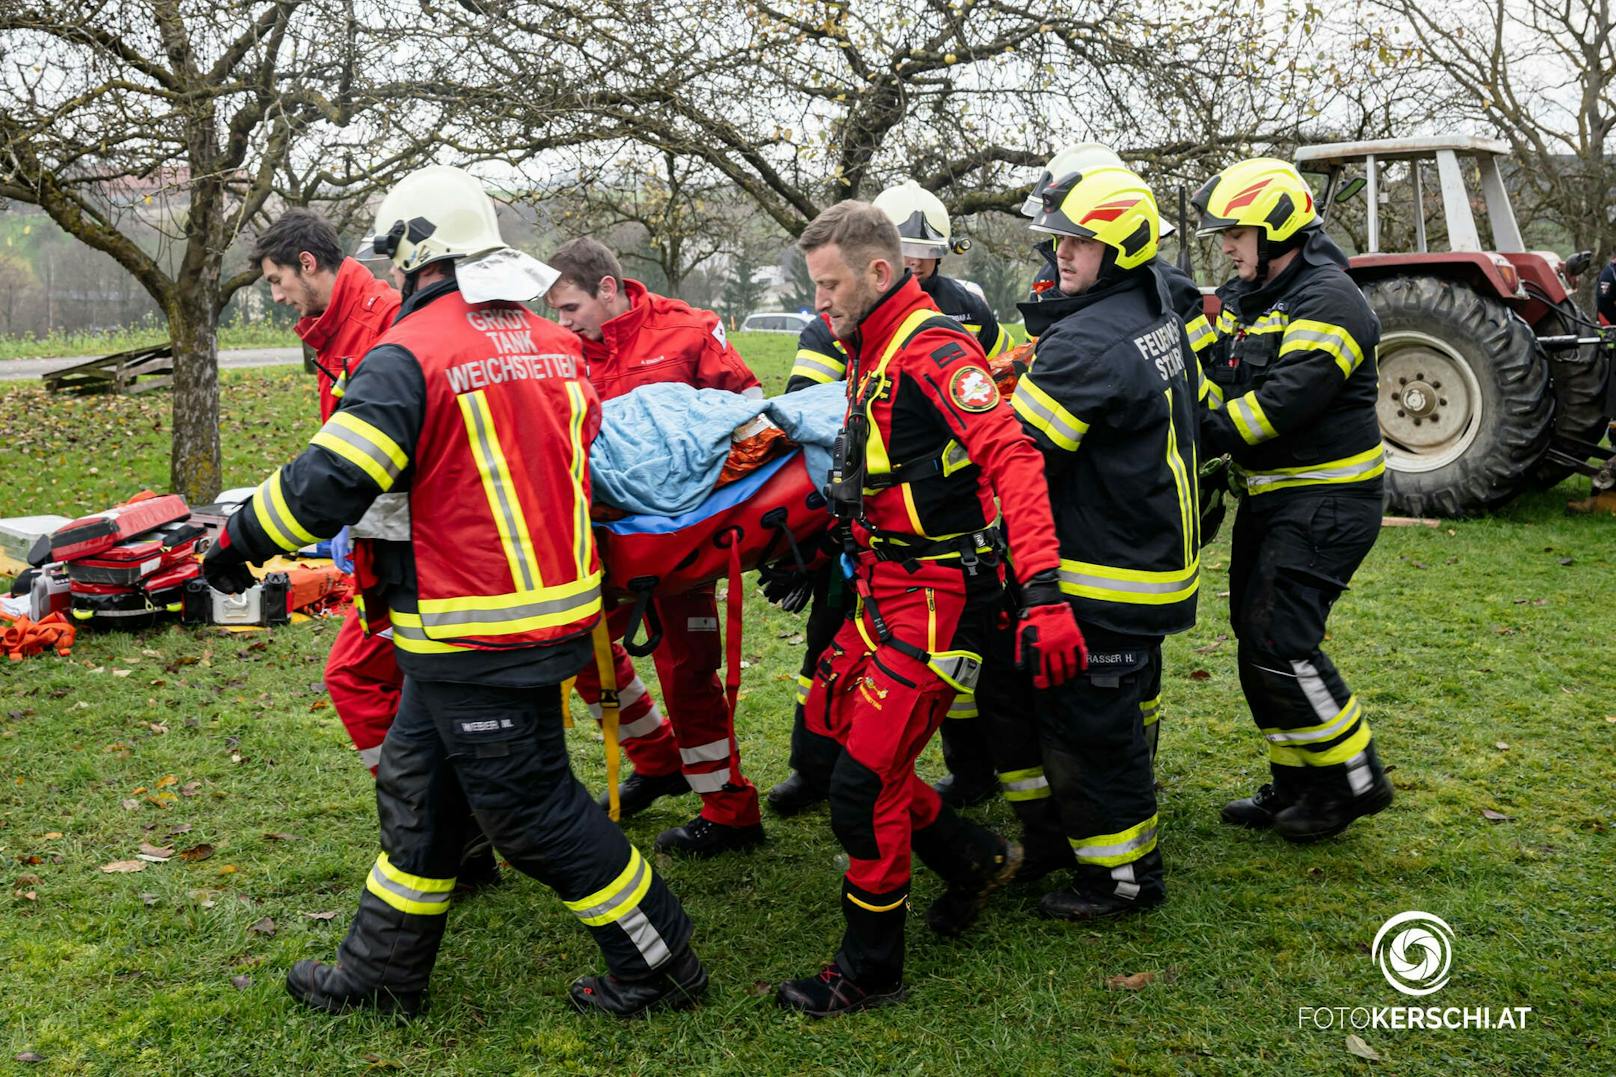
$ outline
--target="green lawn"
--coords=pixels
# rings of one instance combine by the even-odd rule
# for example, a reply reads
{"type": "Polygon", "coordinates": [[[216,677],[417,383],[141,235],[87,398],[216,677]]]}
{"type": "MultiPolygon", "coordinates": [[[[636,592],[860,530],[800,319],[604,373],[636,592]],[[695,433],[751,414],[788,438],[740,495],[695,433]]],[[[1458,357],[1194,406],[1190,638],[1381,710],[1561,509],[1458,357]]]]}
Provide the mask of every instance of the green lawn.
{"type": "MultiPolygon", "coordinates": [[[[1224,616],[1226,542],[1206,551],[1201,625],[1169,642],[1159,774],[1170,899],[1162,909],[1131,921],[1081,929],[1036,918],[1037,887],[1007,892],[968,939],[946,943],[911,920],[910,1003],[833,1023],[809,1023],[776,1010],[769,986],[827,959],[838,936],[836,845],[823,812],[769,824],[770,843],[753,856],[659,865],[695,919],[714,990],[700,1010],[627,1024],[578,1018],[564,1001],[567,981],[596,967],[594,947],[557,900],[523,877],[455,908],[427,1017],[405,1028],[367,1015],[333,1018],[297,1009],[280,985],[293,960],[333,955],[376,847],[372,789],[318,683],[335,624],[323,621],[250,637],[177,630],[83,636],[71,659],[39,658],[0,669],[0,849],[7,873],[0,906],[0,1065],[22,1072],[143,1073],[979,1073],[1310,1074],[1373,1070],[1428,1074],[1616,1073],[1616,947],[1610,877],[1616,804],[1616,680],[1609,671],[1616,521],[1566,517],[1561,504],[1584,483],[1521,501],[1491,520],[1387,530],[1333,618],[1330,650],[1364,701],[1400,795],[1391,810],[1328,844],[1304,848],[1218,825],[1217,807],[1263,780],[1263,754],[1241,702],[1224,616]],[[1380,1066],[1348,1054],[1345,1031],[1296,1027],[1298,1006],[1532,1006],[1524,1032],[1361,1030],[1380,1066]],[[1367,950],[1380,923],[1407,908],[1438,914],[1456,931],[1452,982],[1428,1000],[1405,999],[1386,985],[1367,950]],[[208,859],[149,864],[138,874],[104,874],[100,865],[135,858],[142,845],[214,848],[208,859]],[[1107,977],[1145,971],[1158,977],[1139,991],[1107,989],[1107,977]]],[[[0,441],[13,451],[0,475],[0,513],[89,510],[166,475],[164,397],[50,401],[31,388],[0,392],[0,441]]],[[[224,378],[226,478],[253,483],[312,433],[313,380],[286,368],[224,378]]],[[[784,775],[798,623],[751,598],[739,730],[747,770],[762,787],[784,775]]],[[[738,341],[775,390],[795,350],[788,336],[738,341]]],[[[639,847],[695,809],[693,800],[660,807],[626,825],[639,847]]],[[[572,733],[575,767],[596,787],[603,772],[598,735],[583,726],[572,733]]],[[[924,871],[914,883],[918,911],[940,890],[924,871]]],[[[1009,812],[995,804],[980,816],[1007,825],[1009,812]]],[[[922,767],[941,773],[934,748],[922,767]]]]}
{"type": "MultiPolygon", "coordinates": [[[[136,348],[169,343],[166,329],[153,326],[98,332],[69,333],[55,332],[43,337],[0,337],[0,360],[105,355],[136,348]]],[[[275,348],[299,347],[299,341],[290,328],[265,322],[223,326],[219,332],[218,349],[275,348]]]]}

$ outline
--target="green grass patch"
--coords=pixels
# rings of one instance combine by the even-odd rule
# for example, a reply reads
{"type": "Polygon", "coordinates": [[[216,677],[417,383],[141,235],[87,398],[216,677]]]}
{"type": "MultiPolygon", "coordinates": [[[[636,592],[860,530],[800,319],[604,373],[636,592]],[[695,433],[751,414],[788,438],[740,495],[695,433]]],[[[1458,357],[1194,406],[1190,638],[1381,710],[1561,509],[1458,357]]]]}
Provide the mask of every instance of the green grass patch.
{"type": "MultiPolygon", "coordinates": [[[[17,1071],[75,1073],[950,1073],[1317,1074],[1375,1069],[1346,1052],[1344,1031],[1296,1027],[1298,1006],[1533,1006],[1526,1031],[1359,1032],[1400,1075],[1616,1072],[1616,946],[1609,879],[1616,805],[1616,693],[1609,670],[1613,521],[1566,517],[1570,483],[1487,520],[1387,530],[1333,617],[1330,651],[1363,700],[1399,794],[1390,811],[1314,848],[1219,826],[1217,807],[1264,780],[1263,751],[1241,700],[1225,618],[1226,539],[1206,550],[1200,625],[1167,645],[1160,779],[1169,903],[1142,918],[1080,929],[1036,918],[1037,886],[1002,894],[970,937],[954,943],[931,937],[918,914],[910,923],[910,1003],[836,1022],[811,1023],[777,1011],[769,989],[830,957],[839,933],[837,847],[823,811],[767,823],[770,840],[758,853],[707,862],[658,861],[697,924],[697,946],[713,971],[713,995],[700,1010],[627,1024],[578,1018],[565,1003],[566,982],[597,967],[593,944],[545,888],[521,876],[454,909],[427,1016],[406,1028],[366,1015],[333,1018],[298,1009],[280,985],[292,961],[333,956],[376,848],[373,790],[319,684],[333,621],[236,636],[178,629],[83,635],[73,656],[0,665],[0,1061],[31,1050],[47,1061],[17,1071]],[[1380,923],[1407,908],[1439,914],[1456,929],[1452,982],[1431,1000],[1407,1000],[1388,987],[1366,950],[1380,923]],[[179,850],[211,844],[209,859],[148,864],[139,874],[103,874],[101,865],[135,858],[142,843],[179,850]],[[1140,991],[1107,989],[1106,978],[1143,971],[1159,977],[1140,991]]],[[[72,447],[40,441],[0,471],[0,512],[87,510],[167,474],[165,419],[161,397],[60,400],[13,388],[0,394],[0,435],[8,445],[47,421],[72,447]]],[[[784,776],[800,623],[749,595],[738,731],[747,772],[762,787],[784,776]]],[[[297,450],[314,428],[313,379],[288,369],[232,373],[222,383],[227,477],[246,485],[297,450]]],[[[772,392],[782,384],[795,342],[765,335],[739,342],[772,392]]],[[[695,810],[691,799],[657,806],[625,827],[639,848],[695,810]]],[[[599,735],[584,721],[571,734],[575,769],[594,788],[603,782],[599,735]]],[[[917,914],[941,890],[923,870],[913,886],[917,914]]],[[[974,814],[1004,828],[1011,817],[998,803],[974,814]]],[[[921,769],[940,776],[935,746],[921,769]]]]}
{"type": "MultiPolygon", "coordinates": [[[[38,359],[81,356],[98,356],[169,343],[166,327],[153,325],[109,331],[68,333],[54,332],[42,337],[0,337],[0,361],[12,359],[38,359]]],[[[228,325],[220,329],[218,343],[219,350],[299,347],[299,340],[289,326],[278,326],[265,322],[228,325]]]]}

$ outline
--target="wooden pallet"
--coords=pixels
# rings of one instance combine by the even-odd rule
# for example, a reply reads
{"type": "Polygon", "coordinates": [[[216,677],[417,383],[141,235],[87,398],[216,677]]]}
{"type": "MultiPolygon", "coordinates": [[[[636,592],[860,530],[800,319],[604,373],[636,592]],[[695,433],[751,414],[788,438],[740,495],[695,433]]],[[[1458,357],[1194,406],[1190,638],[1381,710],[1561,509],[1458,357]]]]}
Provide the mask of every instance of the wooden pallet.
{"type": "Polygon", "coordinates": [[[130,394],[168,387],[172,384],[173,358],[170,344],[135,349],[90,360],[41,375],[48,392],[81,395],[103,393],[130,394]]]}

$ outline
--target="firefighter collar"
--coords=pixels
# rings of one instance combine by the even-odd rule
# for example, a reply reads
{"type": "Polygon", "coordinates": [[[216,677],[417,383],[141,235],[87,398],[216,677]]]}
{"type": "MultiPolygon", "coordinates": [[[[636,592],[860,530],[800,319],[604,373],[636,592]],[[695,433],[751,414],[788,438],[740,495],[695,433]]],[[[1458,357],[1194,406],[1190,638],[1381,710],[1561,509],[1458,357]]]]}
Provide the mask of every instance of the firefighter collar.
{"type": "Polygon", "coordinates": [[[1018,308],[1023,314],[1029,334],[1034,337],[1042,336],[1056,323],[1094,304],[1142,286],[1144,281],[1144,274],[1150,272],[1150,263],[1129,272],[1122,277],[1074,296],[1052,291],[1050,297],[1031,302],[1018,303],[1018,308]]]}

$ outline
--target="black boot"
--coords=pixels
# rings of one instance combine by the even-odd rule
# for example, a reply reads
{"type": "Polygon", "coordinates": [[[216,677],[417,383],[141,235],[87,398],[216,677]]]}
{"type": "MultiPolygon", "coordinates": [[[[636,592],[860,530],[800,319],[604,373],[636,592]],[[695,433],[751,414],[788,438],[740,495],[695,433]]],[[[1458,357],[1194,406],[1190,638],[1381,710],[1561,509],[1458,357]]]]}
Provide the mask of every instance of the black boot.
{"type": "Polygon", "coordinates": [[[984,803],[994,797],[999,791],[998,777],[991,770],[985,775],[973,775],[951,774],[935,783],[933,788],[950,808],[960,809],[984,803]]]}
{"type": "Polygon", "coordinates": [[[627,979],[611,974],[581,977],[571,985],[569,993],[573,1005],[581,1012],[598,1010],[623,1018],[640,1016],[653,1008],[685,1009],[695,1006],[708,987],[708,973],[692,950],[688,948],[682,954],[669,960],[645,978],[627,979]]]}
{"type": "Polygon", "coordinates": [[[454,893],[456,897],[467,897],[499,885],[502,880],[496,856],[489,839],[478,830],[468,843],[463,854],[456,881],[454,893]]]}
{"type": "Polygon", "coordinates": [[[777,988],[777,1001],[780,1006],[817,1018],[841,1015],[901,1001],[906,997],[907,989],[901,982],[874,988],[863,987],[846,975],[837,963],[825,965],[817,976],[784,982],[777,988]]]}
{"type": "Polygon", "coordinates": [[[687,824],[665,830],[654,840],[657,851],[699,857],[710,856],[725,852],[752,848],[765,841],[765,833],[761,823],[744,826],[732,826],[716,823],[699,814],[687,824]]]}
{"type": "Polygon", "coordinates": [[[445,926],[446,914],[417,915],[400,912],[367,891],[362,895],[359,909],[339,950],[336,966],[312,960],[298,961],[286,975],[288,993],[307,1006],[336,1014],[363,1007],[412,1017],[424,1009],[426,989],[445,926]]]}
{"type": "Polygon", "coordinates": [[[1275,816],[1282,810],[1289,807],[1295,802],[1292,796],[1281,792],[1272,784],[1264,783],[1253,796],[1232,801],[1225,805],[1221,812],[1221,820],[1227,824],[1255,829],[1267,829],[1274,825],[1275,816]]]}
{"type": "Polygon", "coordinates": [[[912,834],[912,847],[915,853],[944,879],[947,889],[927,910],[926,923],[935,932],[946,937],[956,937],[964,933],[979,917],[991,894],[1014,878],[1022,862],[1023,851],[1021,846],[959,817],[946,807],[933,824],[912,834]]]}
{"type": "Polygon", "coordinates": [[[1111,892],[1089,891],[1073,886],[1045,894],[1039,903],[1039,912],[1046,917],[1074,921],[1084,921],[1133,913],[1160,904],[1165,898],[1158,892],[1143,894],[1134,899],[1128,899],[1111,892]]]}
{"type": "Polygon", "coordinates": [[[1289,841],[1303,843],[1320,840],[1342,832],[1353,820],[1380,812],[1393,803],[1394,791],[1379,760],[1375,745],[1372,740],[1362,753],[1349,762],[1340,772],[1306,790],[1298,800],[1275,815],[1273,826],[1276,832],[1289,841]]]}
{"type": "MultiPolygon", "coordinates": [[[[646,809],[657,799],[664,796],[676,796],[691,792],[689,784],[682,772],[676,771],[670,774],[658,776],[643,776],[635,771],[619,784],[619,819],[626,819],[646,809]]],[[[603,810],[609,810],[609,793],[602,793],[597,802],[603,810]]]]}
{"type": "Polygon", "coordinates": [[[815,786],[799,771],[793,771],[788,778],[774,785],[767,793],[767,802],[775,813],[783,817],[794,815],[819,804],[827,799],[828,793],[825,789],[815,786]]]}

